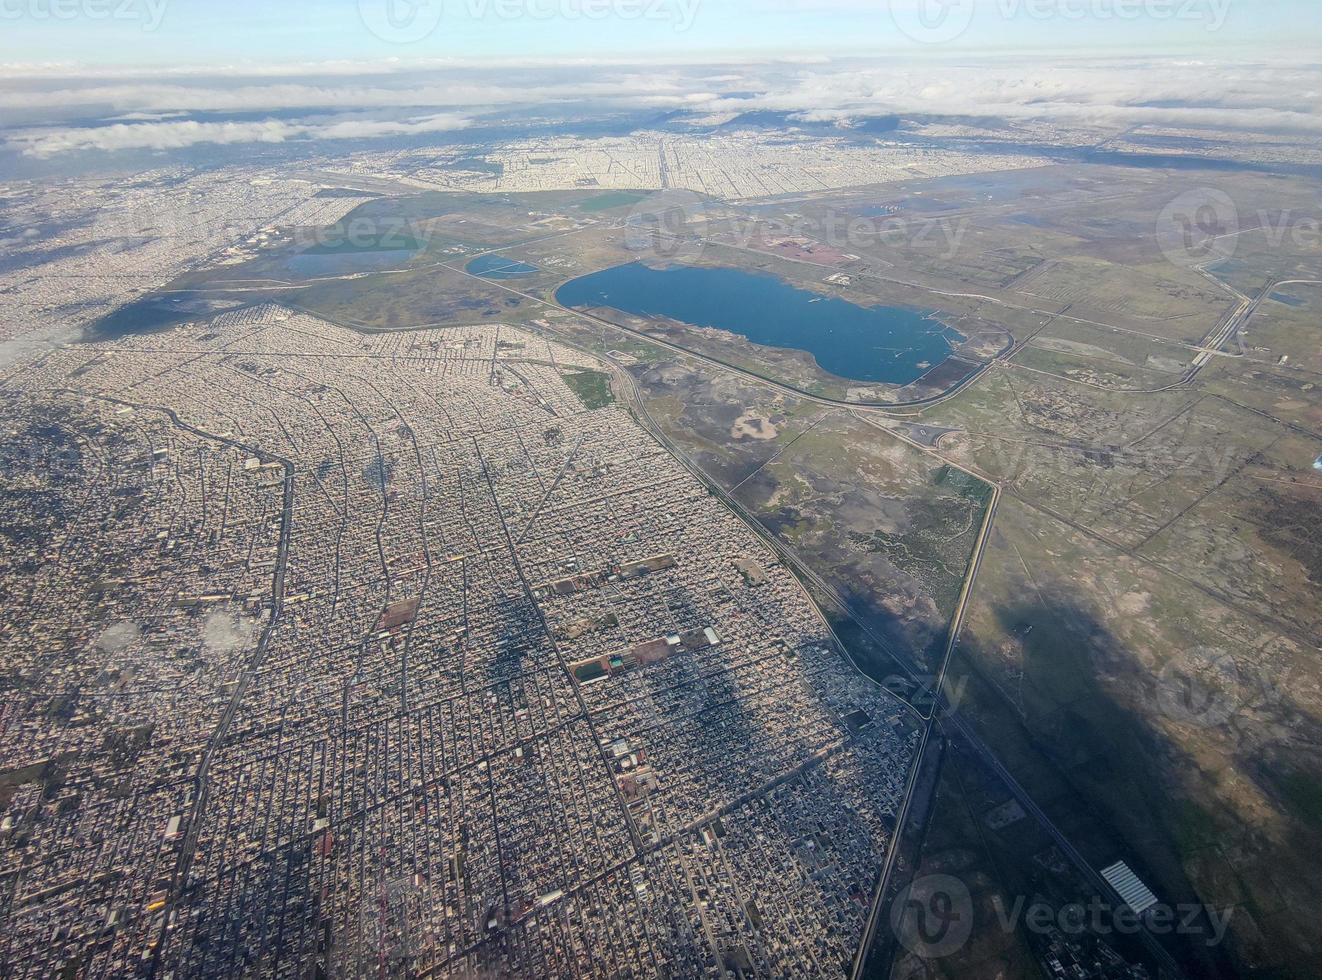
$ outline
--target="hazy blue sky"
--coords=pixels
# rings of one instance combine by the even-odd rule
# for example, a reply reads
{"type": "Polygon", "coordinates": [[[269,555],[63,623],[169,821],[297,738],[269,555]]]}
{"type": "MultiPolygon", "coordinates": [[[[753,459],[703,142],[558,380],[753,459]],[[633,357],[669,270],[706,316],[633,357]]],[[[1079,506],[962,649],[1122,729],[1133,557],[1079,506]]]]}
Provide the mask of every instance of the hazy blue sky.
{"type": "Polygon", "coordinates": [[[1298,60],[1322,40],[1322,0],[0,0],[0,62],[10,65],[39,63],[128,64],[264,64],[308,61],[453,58],[522,60],[570,56],[591,58],[653,56],[685,57],[766,52],[853,53],[1017,49],[1068,51],[1223,50],[1244,45],[1298,60]]]}

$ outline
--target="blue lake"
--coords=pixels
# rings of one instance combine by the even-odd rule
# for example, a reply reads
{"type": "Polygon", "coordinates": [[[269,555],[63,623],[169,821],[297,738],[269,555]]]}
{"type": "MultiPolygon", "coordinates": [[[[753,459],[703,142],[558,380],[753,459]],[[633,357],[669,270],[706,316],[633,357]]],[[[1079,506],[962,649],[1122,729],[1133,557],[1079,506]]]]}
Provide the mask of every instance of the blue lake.
{"type": "Polygon", "coordinates": [[[538,271],[535,266],[495,254],[477,257],[465,267],[467,272],[481,277],[495,280],[515,278],[529,275],[538,271]]]}
{"type": "Polygon", "coordinates": [[[862,306],[797,287],[775,276],[729,268],[678,266],[658,270],[636,261],[568,281],[555,294],[559,303],[568,307],[607,306],[637,315],[660,315],[692,325],[725,329],[760,345],[801,350],[813,355],[821,369],[852,381],[909,384],[946,359],[960,335],[923,311],[900,307],[862,306]]]}

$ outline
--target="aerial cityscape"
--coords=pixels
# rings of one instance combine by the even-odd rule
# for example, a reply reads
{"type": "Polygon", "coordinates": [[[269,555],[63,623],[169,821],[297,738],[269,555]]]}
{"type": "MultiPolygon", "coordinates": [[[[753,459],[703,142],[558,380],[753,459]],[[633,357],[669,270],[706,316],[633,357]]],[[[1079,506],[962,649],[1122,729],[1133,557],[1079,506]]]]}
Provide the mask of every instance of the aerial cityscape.
{"type": "Polygon", "coordinates": [[[0,151],[0,978],[848,978],[852,980],[1291,980],[1318,976],[1322,871],[1322,93],[1322,10],[1295,1],[1041,4],[718,0],[256,2],[28,0],[3,10],[0,151]]]}

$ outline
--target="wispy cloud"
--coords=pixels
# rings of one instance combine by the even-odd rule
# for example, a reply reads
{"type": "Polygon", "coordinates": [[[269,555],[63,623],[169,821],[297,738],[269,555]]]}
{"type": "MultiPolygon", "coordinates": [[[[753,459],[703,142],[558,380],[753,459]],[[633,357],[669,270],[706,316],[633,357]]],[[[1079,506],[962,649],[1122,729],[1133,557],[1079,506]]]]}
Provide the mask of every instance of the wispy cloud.
{"type": "Polygon", "coordinates": [[[321,124],[295,123],[272,119],[252,122],[206,122],[190,121],[119,124],[89,128],[67,128],[20,134],[8,141],[27,155],[42,158],[77,150],[179,149],[202,144],[279,143],[294,139],[356,139],[425,134],[457,130],[469,125],[467,117],[453,113],[444,113],[408,120],[371,120],[355,119],[321,124]]]}

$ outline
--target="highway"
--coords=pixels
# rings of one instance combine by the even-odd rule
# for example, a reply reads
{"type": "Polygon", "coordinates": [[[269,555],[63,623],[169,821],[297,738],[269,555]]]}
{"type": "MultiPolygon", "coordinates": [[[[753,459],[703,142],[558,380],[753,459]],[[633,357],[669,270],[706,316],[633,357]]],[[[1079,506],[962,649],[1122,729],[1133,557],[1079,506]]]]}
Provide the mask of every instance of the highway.
{"type": "MultiPolygon", "coordinates": [[[[947,639],[933,689],[935,696],[926,720],[920,744],[911,768],[902,806],[897,819],[894,839],[874,889],[868,921],[854,961],[850,980],[858,980],[862,975],[874,942],[889,883],[901,849],[900,845],[917,783],[931,738],[940,721],[942,708],[946,706],[945,685],[949,667],[960,636],[976,579],[979,573],[1001,495],[1000,485],[992,481],[985,481],[990,485],[992,492],[948,629],[947,639]]],[[[864,418],[867,422],[926,452],[921,444],[879,424],[874,420],[864,418]]],[[[978,743],[980,750],[986,752],[985,747],[978,743]]]]}
{"type": "MultiPolygon", "coordinates": [[[[923,722],[922,734],[909,772],[891,847],[874,886],[867,923],[851,971],[851,980],[861,979],[885,909],[885,898],[899,859],[899,845],[915,796],[915,790],[939,726],[950,726],[984,760],[1026,812],[1039,822],[1062,852],[1099,894],[1117,899],[1113,890],[969,727],[946,696],[946,682],[981,568],[1003,491],[999,483],[947,458],[943,453],[883,424],[876,413],[852,405],[856,417],[900,440],[990,485],[991,494],[951,620],[936,677],[930,689],[936,694],[927,710],[905,701],[923,722]]],[[[667,436],[651,414],[633,376],[624,365],[606,355],[594,354],[610,366],[615,388],[649,432],[711,492],[719,498],[794,571],[848,609],[839,593],[769,532],[722,487],[715,483],[667,436]]],[[[1181,973],[1154,937],[1145,930],[1141,934],[1147,948],[1178,977],[1181,973]]],[[[912,666],[891,651],[898,669],[916,683],[912,666]]],[[[558,342],[590,354],[580,346],[557,338],[558,342]]],[[[850,657],[857,672],[875,683],[850,657]]],[[[837,642],[848,655],[848,648],[837,638],[837,642]]],[[[886,645],[868,629],[869,636],[886,645]]]]}
{"type": "Polygon", "coordinates": [[[282,514],[271,596],[271,613],[260,634],[258,645],[247,667],[242,671],[229,700],[204,750],[194,781],[193,794],[180,851],[169,883],[166,903],[161,914],[159,938],[153,946],[149,975],[155,974],[166,934],[171,927],[175,906],[187,886],[208,799],[210,786],[209,771],[217,750],[223,742],[239,706],[266,654],[271,635],[282,613],[285,575],[292,525],[295,466],[292,461],[230,438],[205,431],[182,421],[174,410],[164,407],[131,402],[102,395],[100,400],[142,411],[156,412],[167,416],[176,427],[205,439],[230,446],[253,456],[275,459],[284,468],[282,514]]]}

